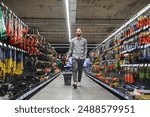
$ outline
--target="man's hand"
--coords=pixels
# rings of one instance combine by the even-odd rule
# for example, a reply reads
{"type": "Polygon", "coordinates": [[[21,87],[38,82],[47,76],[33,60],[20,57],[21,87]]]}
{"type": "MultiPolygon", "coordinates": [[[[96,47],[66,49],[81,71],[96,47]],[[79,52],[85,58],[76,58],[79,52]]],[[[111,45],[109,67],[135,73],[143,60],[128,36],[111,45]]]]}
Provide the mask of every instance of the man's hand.
{"type": "Polygon", "coordinates": [[[67,55],[66,60],[67,63],[69,61],[69,57],[67,55]]]}

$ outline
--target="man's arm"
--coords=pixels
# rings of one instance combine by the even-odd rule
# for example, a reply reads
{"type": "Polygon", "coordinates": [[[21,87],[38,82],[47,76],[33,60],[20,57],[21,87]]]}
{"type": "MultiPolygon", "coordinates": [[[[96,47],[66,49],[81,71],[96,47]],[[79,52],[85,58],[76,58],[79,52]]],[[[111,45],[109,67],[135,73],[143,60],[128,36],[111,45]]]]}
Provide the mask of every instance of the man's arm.
{"type": "Polygon", "coordinates": [[[67,61],[72,54],[73,50],[73,42],[71,40],[69,49],[68,53],[67,58],[67,61]]]}

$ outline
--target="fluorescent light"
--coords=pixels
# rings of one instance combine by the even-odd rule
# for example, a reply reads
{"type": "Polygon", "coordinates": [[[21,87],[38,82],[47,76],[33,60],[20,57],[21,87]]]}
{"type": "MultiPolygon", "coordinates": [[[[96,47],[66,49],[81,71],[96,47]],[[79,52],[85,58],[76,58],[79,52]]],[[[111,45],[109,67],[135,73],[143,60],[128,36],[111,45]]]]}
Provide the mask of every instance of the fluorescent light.
{"type": "Polygon", "coordinates": [[[69,0],[65,0],[66,12],[67,17],[67,21],[68,33],[68,39],[70,43],[71,40],[71,31],[70,20],[69,7],[69,0]]]}

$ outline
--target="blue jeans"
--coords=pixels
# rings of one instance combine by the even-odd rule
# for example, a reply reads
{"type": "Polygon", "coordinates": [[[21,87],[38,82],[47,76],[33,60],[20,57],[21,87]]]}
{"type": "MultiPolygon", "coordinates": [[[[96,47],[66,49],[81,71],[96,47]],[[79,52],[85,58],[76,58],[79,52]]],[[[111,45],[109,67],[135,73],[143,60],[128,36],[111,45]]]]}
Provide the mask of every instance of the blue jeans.
{"type": "Polygon", "coordinates": [[[73,77],[73,81],[76,82],[81,82],[82,73],[83,65],[85,59],[80,59],[72,58],[72,67],[73,77]],[[78,78],[78,79],[77,80],[77,78],[78,78]]]}

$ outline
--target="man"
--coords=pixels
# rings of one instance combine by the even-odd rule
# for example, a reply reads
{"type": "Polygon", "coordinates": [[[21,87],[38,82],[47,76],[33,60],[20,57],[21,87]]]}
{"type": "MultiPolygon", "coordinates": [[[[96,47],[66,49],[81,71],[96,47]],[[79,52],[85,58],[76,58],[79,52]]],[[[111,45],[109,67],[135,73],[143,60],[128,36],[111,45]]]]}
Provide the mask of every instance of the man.
{"type": "Polygon", "coordinates": [[[69,53],[68,51],[67,61],[69,57],[72,56],[72,65],[73,69],[72,67],[73,75],[73,82],[74,80],[73,87],[76,88],[78,87],[76,86],[81,86],[80,82],[81,83],[82,72],[83,64],[87,54],[87,40],[81,36],[82,32],[82,28],[78,27],[76,30],[76,37],[71,40],[70,44],[69,53]]]}

